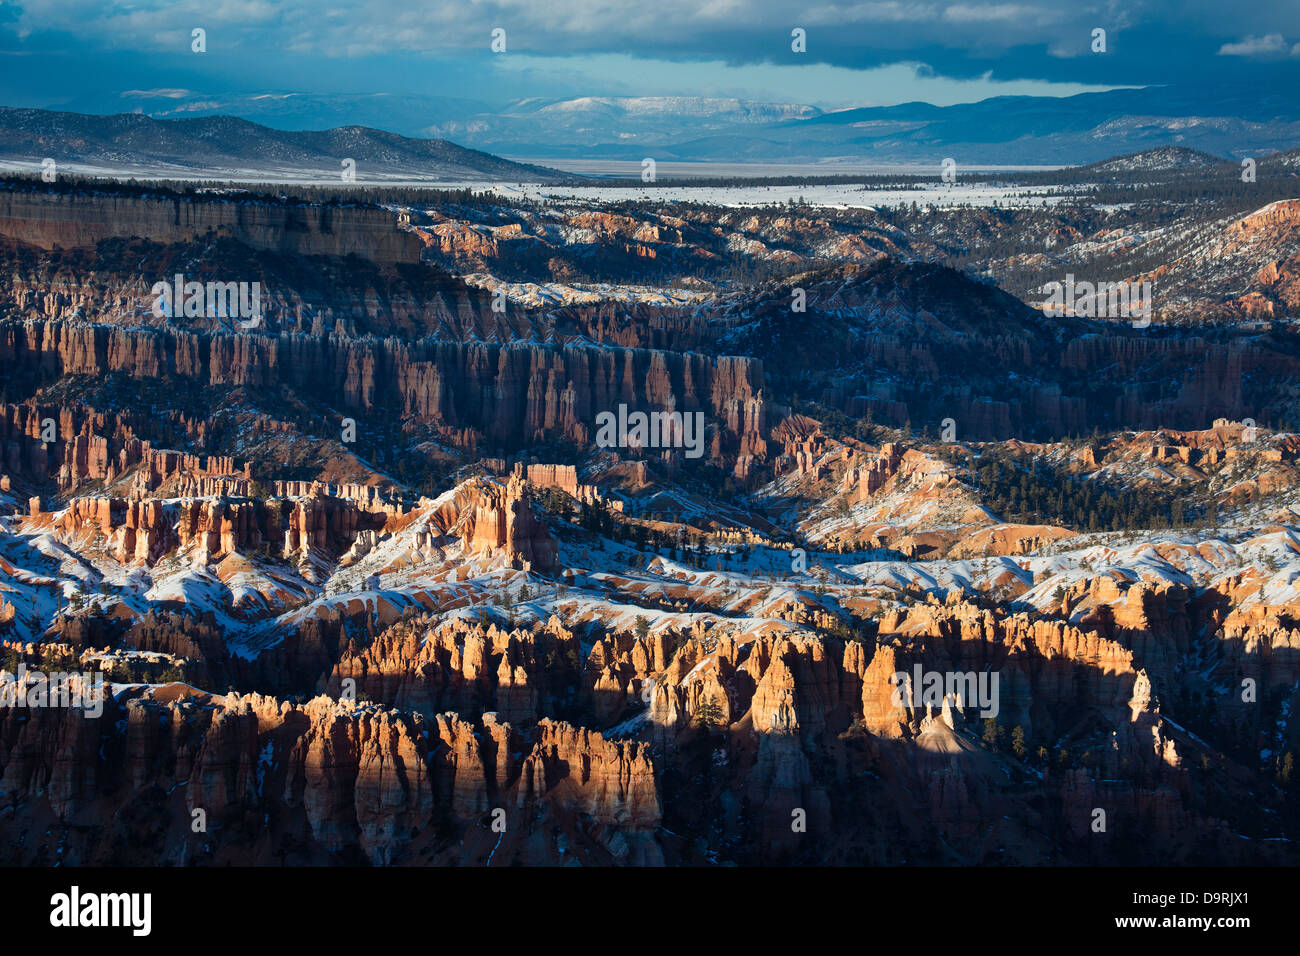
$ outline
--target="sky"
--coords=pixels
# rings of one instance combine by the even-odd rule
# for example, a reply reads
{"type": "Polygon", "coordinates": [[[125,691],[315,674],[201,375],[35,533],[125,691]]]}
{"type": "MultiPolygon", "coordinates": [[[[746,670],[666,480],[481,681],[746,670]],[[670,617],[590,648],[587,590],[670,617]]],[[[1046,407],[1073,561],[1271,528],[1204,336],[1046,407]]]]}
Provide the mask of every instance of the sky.
{"type": "Polygon", "coordinates": [[[805,4],[760,0],[316,0],[0,0],[0,105],[74,109],[89,112],[129,111],[142,100],[221,101],[222,97],[293,93],[325,98],[371,94],[462,100],[497,107],[521,97],[631,96],[718,96],[835,108],[922,101],[945,106],[1003,94],[1063,95],[1117,87],[1165,84],[1208,89],[1221,82],[1296,89],[1300,73],[1300,0],[1269,0],[1263,3],[1033,0],[955,0],[810,0],[805,4]],[[192,51],[192,30],[206,30],[206,51],[192,51]],[[805,30],[806,51],[792,51],[792,29],[805,30]],[[505,53],[490,49],[494,29],[505,30],[505,53]],[[1093,53],[1094,30],[1106,30],[1106,52],[1093,53]]]}

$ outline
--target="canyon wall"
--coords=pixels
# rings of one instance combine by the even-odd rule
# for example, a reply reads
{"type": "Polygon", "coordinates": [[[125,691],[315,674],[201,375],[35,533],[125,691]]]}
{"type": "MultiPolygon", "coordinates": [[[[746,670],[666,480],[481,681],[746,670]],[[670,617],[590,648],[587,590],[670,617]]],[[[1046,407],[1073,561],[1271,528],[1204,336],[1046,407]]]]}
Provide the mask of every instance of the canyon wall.
{"type": "Polygon", "coordinates": [[[0,190],[0,235],[45,249],[92,247],[104,239],[142,237],[161,243],[182,242],[208,236],[227,236],[256,249],[304,255],[357,256],[387,264],[420,262],[423,245],[415,235],[398,228],[396,214],[380,209],[344,206],[301,206],[242,201],[113,196],[103,194],[0,190]]]}
{"type": "MultiPolygon", "coordinates": [[[[606,863],[663,863],[651,834],[661,819],[653,767],[643,744],[604,741],[598,733],[548,720],[523,733],[490,715],[477,724],[447,713],[433,719],[322,698],[296,704],[261,695],[195,693],[183,685],[166,685],[146,697],[128,695],[108,701],[102,718],[88,718],[78,710],[0,711],[0,788],[24,804],[38,800],[80,832],[62,850],[58,861],[72,866],[133,859],[158,864],[273,862],[281,852],[307,853],[300,861],[387,864],[563,862],[563,854],[537,849],[556,824],[581,830],[606,863]],[[478,819],[490,811],[499,824],[497,832],[478,827],[478,819]],[[460,847],[446,841],[429,838],[461,832],[460,847]],[[203,830],[191,827],[197,812],[202,814],[203,830]]],[[[34,846],[5,853],[8,860],[40,861],[34,846]]]]}
{"type": "Polygon", "coordinates": [[[624,403],[631,409],[659,409],[673,403],[679,412],[704,411],[707,425],[717,425],[732,446],[757,447],[766,430],[761,363],[751,358],[613,348],[362,338],[285,333],[270,335],[207,333],[30,321],[0,325],[0,364],[45,378],[118,372],[139,378],[179,378],[201,386],[291,387],[362,414],[383,409],[404,419],[474,429],[496,444],[515,447],[552,438],[587,444],[594,437],[596,414],[624,403]]]}

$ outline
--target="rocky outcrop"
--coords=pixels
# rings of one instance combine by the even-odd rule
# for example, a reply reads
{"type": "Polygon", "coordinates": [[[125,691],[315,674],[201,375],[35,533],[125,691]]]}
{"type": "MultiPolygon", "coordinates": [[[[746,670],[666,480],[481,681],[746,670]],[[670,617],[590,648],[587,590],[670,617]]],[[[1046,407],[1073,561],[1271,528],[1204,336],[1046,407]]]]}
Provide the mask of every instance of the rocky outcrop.
{"type": "MultiPolygon", "coordinates": [[[[173,478],[190,479],[193,487],[225,487],[233,491],[241,477],[246,487],[250,466],[237,467],[230,456],[201,456],[154,448],[151,442],[135,437],[137,430],[159,423],[132,411],[102,412],[83,405],[49,405],[30,403],[0,405],[0,448],[5,466],[15,474],[39,478],[56,478],[60,492],[74,491],[86,482],[112,483],[129,471],[136,468],[135,484],[141,491],[155,491],[173,478]]],[[[206,435],[205,423],[187,420],[183,414],[169,412],[164,418],[201,442],[206,435]]]]}
{"type": "Polygon", "coordinates": [[[104,239],[146,237],[157,242],[181,242],[216,236],[230,237],[254,249],[302,255],[359,256],[380,263],[414,263],[420,260],[421,244],[411,233],[398,229],[396,215],[385,210],[358,206],[299,206],[251,201],[236,202],[212,198],[170,198],[134,197],[89,193],[0,190],[0,235],[42,248],[92,248],[104,239]]]}
{"type": "Polygon", "coordinates": [[[577,500],[590,505],[603,499],[596,485],[579,483],[576,467],[571,465],[529,464],[525,469],[522,463],[516,463],[514,472],[525,477],[527,481],[541,488],[557,488],[577,500]]]}
{"type": "Polygon", "coordinates": [[[564,694],[576,679],[579,641],[554,618],[538,630],[508,630],[452,619],[439,625],[425,615],[388,628],[367,643],[349,642],[322,689],[334,696],[341,695],[345,686],[351,686],[359,698],[431,717],[448,710],[468,716],[488,712],[515,726],[529,726],[543,714],[555,712],[564,694]]]}
{"type": "MultiPolygon", "coordinates": [[[[320,697],[299,705],[256,694],[215,696],[172,683],[107,702],[104,716],[91,719],[78,710],[0,711],[0,788],[21,803],[41,797],[61,823],[78,826],[78,834],[64,843],[61,863],[91,863],[107,857],[183,863],[195,860],[266,861],[291,853],[307,862],[421,863],[414,849],[437,835],[475,829],[479,815],[494,808],[511,809],[511,827],[523,831],[511,855],[528,852],[538,864],[563,859],[548,836],[554,823],[585,826],[611,862],[663,862],[652,836],[661,821],[654,767],[642,745],[609,742],[576,726],[545,721],[524,739],[493,714],[475,724],[448,713],[433,720],[381,708],[348,704],[320,697]],[[142,833],[169,833],[162,859],[154,855],[151,836],[131,846],[123,841],[142,833]],[[115,810],[143,802],[153,807],[148,822],[115,810]]],[[[493,857],[488,849],[443,850],[444,862],[483,862],[493,857]]],[[[5,859],[29,859],[11,847],[5,859]]]]}
{"type": "Polygon", "coordinates": [[[186,551],[202,562],[214,561],[231,554],[268,548],[284,558],[303,559],[315,552],[334,557],[348,551],[362,531],[383,530],[390,517],[385,511],[367,511],[355,500],[319,495],[292,499],[232,500],[221,496],[167,501],[151,498],[82,497],[73,499],[54,524],[60,535],[85,547],[96,542],[123,564],[140,563],[151,565],[165,554],[178,548],[186,551]]]}
{"type": "Polygon", "coordinates": [[[490,483],[480,486],[480,499],[476,501],[462,526],[462,533],[468,553],[490,558],[500,554],[505,555],[512,566],[548,571],[556,568],[558,550],[544,523],[534,512],[523,481],[516,475],[511,475],[504,487],[490,483]]]}
{"type": "Polygon", "coordinates": [[[595,817],[608,826],[617,827],[623,839],[654,831],[658,827],[661,815],[654,770],[647,746],[639,743],[606,741],[597,733],[562,722],[544,720],[537,726],[537,740],[522,766],[521,802],[542,799],[564,785],[563,800],[570,806],[595,817]]]}

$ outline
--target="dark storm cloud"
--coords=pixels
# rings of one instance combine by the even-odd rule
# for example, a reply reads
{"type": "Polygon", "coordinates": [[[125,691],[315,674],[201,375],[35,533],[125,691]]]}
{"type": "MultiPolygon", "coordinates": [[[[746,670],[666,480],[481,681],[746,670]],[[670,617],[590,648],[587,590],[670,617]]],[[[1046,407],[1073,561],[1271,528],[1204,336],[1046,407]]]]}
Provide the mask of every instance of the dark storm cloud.
{"type": "MultiPolygon", "coordinates": [[[[131,82],[133,86],[187,87],[180,74],[269,84],[296,63],[365,63],[369,85],[396,89],[413,61],[470,64],[487,56],[492,29],[506,29],[509,51],[556,59],[614,53],[667,61],[710,60],[733,65],[822,63],[858,70],[907,61],[943,77],[1042,80],[1091,84],[1210,83],[1225,79],[1266,81],[1298,72],[1300,60],[1300,5],[1149,2],[1145,0],[1072,5],[1056,0],[962,0],[955,2],[884,0],[818,0],[806,5],[770,0],[465,0],[326,0],[148,0],[126,3],[98,0],[31,0],[0,15],[3,50],[79,59],[115,58],[134,76],[153,71],[153,83],[131,82]],[[208,31],[207,59],[189,58],[190,31],[197,26],[208,31]],[[790,50],[790,31],[797,26],[807,31],[807,53],[797,55],[790,50]],[[1106,30],[1107,52],[1099,56],[1090,50],[1094,29],[1106,30]]],[[[316,84],[348,76],[331,68],[316,75],[316,84]]],[[[462,66],[457,82],[472,83],[472,67],[462,66]]],[[[4,73],[12,87],[12,64],[4,73]]]]}

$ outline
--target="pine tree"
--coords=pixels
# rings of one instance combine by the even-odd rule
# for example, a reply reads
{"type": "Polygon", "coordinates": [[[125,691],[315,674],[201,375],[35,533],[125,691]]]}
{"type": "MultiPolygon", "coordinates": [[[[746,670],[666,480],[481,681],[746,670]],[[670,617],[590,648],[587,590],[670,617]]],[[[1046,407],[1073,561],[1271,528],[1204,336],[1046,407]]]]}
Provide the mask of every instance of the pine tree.
{"type": "Polygon", "coordinates": [[[696,712],[696,716],[704,726],[716,726],[722,722],[723,716],[721,707],[712,696],[701,700],[696,712]]]}
{"type": "Polygon", "coordinates": [[[1024,759],[1027,753],[1027,749],[1025,741],[1025,733],[1022,726],[1018,725],[1012,730],[1011,741],[1012,750],[1017,759],[1024,759]]]}

